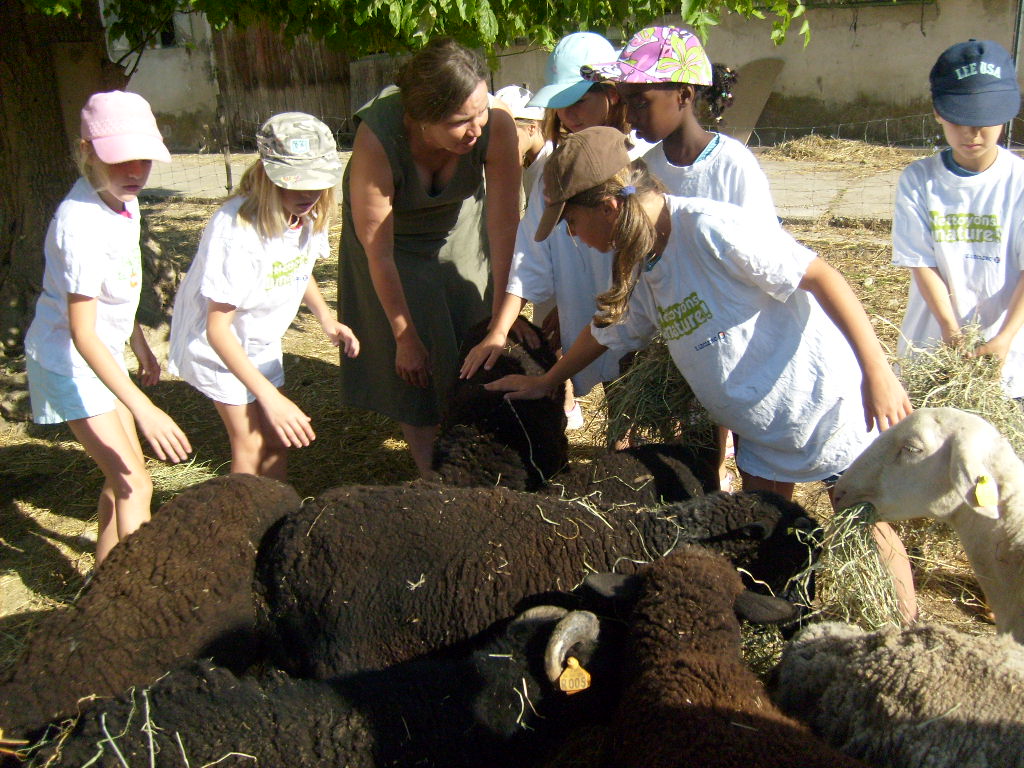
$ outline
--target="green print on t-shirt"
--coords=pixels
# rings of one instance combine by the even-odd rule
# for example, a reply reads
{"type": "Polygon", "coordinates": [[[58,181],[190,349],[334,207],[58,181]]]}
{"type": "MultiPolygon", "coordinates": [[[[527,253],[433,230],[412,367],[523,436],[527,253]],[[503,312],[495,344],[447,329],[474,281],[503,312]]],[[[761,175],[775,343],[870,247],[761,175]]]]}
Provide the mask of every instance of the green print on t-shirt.
{"type": "Polygon", "coordinates": [[[658,306],[659,318],[659,324],[664,339],[669,340],[676,339],[689,335],[712,318],[712,314],[706,304],[693,292],[682,301],[664,308],[658,306]]]}
{"type": "Polygon", "coordinates": [[[996,214],[949,213],[941,213],[937,211],[930,211],[932,232],[934,240],[939,243],[952,242],[988,243],[1001,241],[1001,227],[996,214]]]}
{"type": "Polygon", "coordinates": [[[292,282],[293,276],[306,261],[306,254],[304,250],[291,259],[285,262],[276,261],[272,262],[266,285],[264,289],[268,291],[275,288],[284,286],[292,282]]]}

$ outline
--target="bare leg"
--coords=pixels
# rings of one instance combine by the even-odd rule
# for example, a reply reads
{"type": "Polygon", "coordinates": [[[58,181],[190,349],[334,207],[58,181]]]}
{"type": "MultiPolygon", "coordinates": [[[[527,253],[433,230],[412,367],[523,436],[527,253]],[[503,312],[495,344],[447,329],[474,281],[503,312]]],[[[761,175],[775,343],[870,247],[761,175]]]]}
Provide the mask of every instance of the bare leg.
{"type": "Polygon", "coordinates": [[[245,405],[230,405],[214,401],[228,434],[232,457],[231,468],[232,473],[242,473],[268,477],[285,482],[287,478],[287,447],[280,443],[277,436],[265,421],[262,410],[256,402],[245,405]]]}
{"type": "Polygon", "coordinates": [[[746,492],[758,490],[764,490],[773,492],[788,500],[792,500],[796,483],[772,480],[748,474],[741,469],[739,470],[742,482],[742,490],[746,492]]]}
{"type": "Polygon", "coordinates": [[[131,414],[123,404],[117,401],[115,410],[101,415],[69,421],[69,426],[79,441],[104,474],[105,482],[98,505],[100,530],[97,541],[96,562],[97,567],[104,561],[114,546],[150,519],[150,508],[152,497],[152,481],[147,470],[131,414]]]}
{"type": "Polygon", "coordinates": [[[872,529],[872,534],[878,547],[880,559],[893,580],[900,612],[905,624],[910,624],[916,621],[918,616],[915,588],[909,559],[905,547],[893,528],[887,522],[877,522],[872,529]]]}
{"type": "Polygon", "coordinates": [[[716,424],[714,428],[718,455],[718,472],[720,483],[720,490],[730,491],[735,489],[732,486],[733,478],[726,466],[727,450],[730,432],[727,428],[716,424]]]}
{"type": "Polygon", "coordinates": [[[421,478],[430,479],[433,475],[432,464],[434,443],[439,430],[439,425],[417,426],[405,423],[399,422],[404,438],[408,445],[413,459],[421,478]]]}

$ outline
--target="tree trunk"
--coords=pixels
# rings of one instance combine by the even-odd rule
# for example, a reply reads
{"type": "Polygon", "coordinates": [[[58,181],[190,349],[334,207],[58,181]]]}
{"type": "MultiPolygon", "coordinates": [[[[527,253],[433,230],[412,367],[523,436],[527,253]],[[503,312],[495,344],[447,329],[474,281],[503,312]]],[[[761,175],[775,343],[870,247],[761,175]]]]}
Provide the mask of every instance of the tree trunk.
{"type": "Polygon", "coordinates": [[[40,290],[43,267],[43,242],[50,217],[77,175],[71,151],[67,125],[77,137],[77,114],[89,92],[123,86],[124,79],[107,59],[97,3],[85,1],[81,17],[53,17],[26,10],[24,2],[0,2],[0,29],[4,30],[0,53],[0,356],[11,357],[23,352],[23,337],[33,313],[35,298],[40,290]]]}

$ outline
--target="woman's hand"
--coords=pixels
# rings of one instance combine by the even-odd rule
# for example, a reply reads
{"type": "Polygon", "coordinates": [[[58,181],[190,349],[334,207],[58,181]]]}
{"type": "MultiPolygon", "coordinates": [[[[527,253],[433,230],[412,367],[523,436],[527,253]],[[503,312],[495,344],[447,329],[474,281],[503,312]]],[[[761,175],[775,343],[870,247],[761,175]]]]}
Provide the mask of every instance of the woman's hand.
{"type": "Polygon", "coordinates": [[[188,440],[184,433],[169,415],[151,403],[147,403],[133,414],[139,429],[159,459],[175,464],[185,460],[192,449],[188,440]]]}
{"type": "Polygon", "coordinates": [[[259,401],[267,420],[281,441],[284,446],[297,448],[307,446],[316,438],[315,433],[311,425],[311,419],[293,402],[278,391],[274,389],[272,394],[259,401]]]}
{"type": "Polygon", "coordinates": [[[340,347],[348,358],[354,358],[359,354],[360,348],[360,342],[350,327],[336,320],[330,319],[321,324],[326,336],[335,347],[340,347]]]}
{"type": "Polygon", "coordinates": [[[481,342],[475,346],[468,352],[460,370],[459,377],[463,379],[471,378],[482,365],[485,370],[490,370],[504,349],[507,338],[501,331],[490,330],[481,342]]]}
{"type": "Polygon", "coordinates": [[[518,375],[514,374],[506,376],[493,382],[485,384],[484,388],[490,391],[506,392],[506,399],[512,400],[519,399],[539,399],[546,396],[552,398],[559,383],[553,383],[547,375],[534,376],[518,375]]]}
{"type": "Polygon", "coordinates": [[[430,367],[429,352],[416,333],[405,333],[401,338],[396,340],[396,359],[395,366],[397,375],[405,381],[413,386],[424,389],[430,385],[430,367]]]}

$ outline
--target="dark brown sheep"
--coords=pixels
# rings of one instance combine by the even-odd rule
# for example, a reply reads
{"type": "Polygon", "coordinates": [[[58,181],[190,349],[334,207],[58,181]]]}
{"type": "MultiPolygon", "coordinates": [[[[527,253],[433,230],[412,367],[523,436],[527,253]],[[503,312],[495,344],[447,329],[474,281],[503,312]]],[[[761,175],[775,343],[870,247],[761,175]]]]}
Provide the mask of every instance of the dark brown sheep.
{"type": "MultiPolygon", "coordinates": [[[[449,389],[440,431],[434,447],[433,467],[442,483],[464,487],[501,485],[519,490],[534,491],[566,465],[568,458],[568,441],[565,434],[566,421],[561,397],[514,401],[506,400],[503,393],[487,391],[483,385],[511,374],[537,375],[547,370],[557,361],[554,352],[546,343],[534,349],[511,340],[489,371],[481,366],[470,379],[457,379],[449,389]]],[[[487,334],[487,320],[470,329],[460,351],[460,360],[487,334]]],[[[540,336],[540,328],[532,327],[540,336]]]]}
{"type": "Polygon", "coordinates": [[[160,508],[153,519],[116,547],[74,605],[45,617],[30,636],[24,654],[0,684],[0,726],[6,734],[20,734],[75,712],[81,697],[115,695],[134,685],[147,683],[183,661],[207,655],[244,664],[258,645],[255,637],[256,613],[252,584],[257,548],[265,533],[276,520],[300,507],[300,500],[290,485],[243,474],[213,479],[186,491],[160,508]]]}
{"type": "MultiPolygon", "coordinates": [[[[632,593],[622,665],[622,692],[617,711],[607,728],[593,731],[601,743],[591,764],[608,768],[815,768],[864,768],[862,764],[835,751],[773,706],[761,682],[745,664],[740,652],[741,634],[737,613],[746,616],[774,611],[767,599],[747,592],[736,570],[725,558],[701,548],[685,547],[645,567],[640,574],[619,581],[619,590],[632,593]]],[[[558,764],[579,764],[567,759],[558,764]]]]}
{"type": "Polygon", "coordinates": [[[240,676],[202,661],[183,666],[149,686],[97,704],[82,717],[57,751],[51,748],[39,754],[51,768],[81,766],[101,752],[96,767],[123,768],[123,764],[178,768],[191,765],[252,765],[231,753],[250,755],[258,765],[309,768],[327,766],[413,768],[520,768],[558,744],[566,731],[605,712],[616,688],[614,673],[602,674],[599,661],[578,651],[597,647],[597,617],[542,606],[488,631],[475,651],[462,657],[417,659],[379,671],[356,674],[325,681],[295,679],[277,671],[258,677],[240,676]],[[570,697],[552,688],[543,669],[547,648],[561,664],[569,651],[557,639],[583,623],[586,639],[571,652],[595,671],[595,688],[570,697]]]}
{"type": "Polygon", "coordinates": [[[698,498],[700,510],[689,515],[682,505],[676,510],[686,522],[682,526],[663,513],[617,509],[602,514],[575,503],[499,488],[456,488],[417,483],[405,486],[336,488],[321,495],[270,533],[261,549],[257,569],[268,618],[279,638],[279,664],[298,676],[324,679],[359,670],[375,669],[461,643],[500,618],[522,609],[527,596],[574,589],[590,571],[632,572],[640,562],[660,557],[682,543],[700,541],[724,551],[762,580],[779,585],[808,564],[808,550],[795,542],[794,529],[813,525],[801,508],[769,494],[715,494],[698,498]],[[805,556],[796,566],[790,557],[777,554],[800,546],[805,556]],[[715,504],[721,509],[715,526],[715,504]]]}

